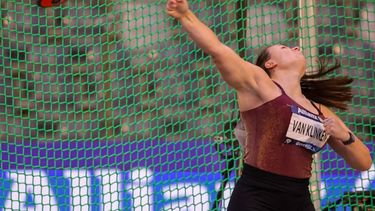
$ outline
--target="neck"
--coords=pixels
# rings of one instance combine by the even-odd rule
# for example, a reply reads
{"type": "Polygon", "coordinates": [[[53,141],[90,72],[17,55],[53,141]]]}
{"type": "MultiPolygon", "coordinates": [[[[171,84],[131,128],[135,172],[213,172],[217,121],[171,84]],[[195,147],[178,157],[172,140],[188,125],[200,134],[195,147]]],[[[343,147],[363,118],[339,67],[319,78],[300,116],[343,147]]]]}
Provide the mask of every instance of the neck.
{"type": "Polygon", "coordinates": [[[294,99],[296,99],[302,97],[303,97],[302,91],[299,78],[287,77],[273,77],[272,80],[273,80],[282,86],[287,95],[294,99]]]}

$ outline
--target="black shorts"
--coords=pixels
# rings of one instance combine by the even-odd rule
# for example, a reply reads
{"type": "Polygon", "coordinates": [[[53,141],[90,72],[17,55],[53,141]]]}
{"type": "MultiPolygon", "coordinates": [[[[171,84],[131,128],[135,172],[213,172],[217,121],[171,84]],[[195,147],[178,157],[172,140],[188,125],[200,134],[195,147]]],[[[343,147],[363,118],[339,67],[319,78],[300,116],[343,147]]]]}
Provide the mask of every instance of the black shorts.
{"type": "Polygon", "coordinates": [[[283,176],[267,172],[246,164],[244,164],[243,172],[232,193],[228,207],[228,211],[315,211],[315,210],[310,197],[309,187],[309,179],[300,179],[283,176]]]}

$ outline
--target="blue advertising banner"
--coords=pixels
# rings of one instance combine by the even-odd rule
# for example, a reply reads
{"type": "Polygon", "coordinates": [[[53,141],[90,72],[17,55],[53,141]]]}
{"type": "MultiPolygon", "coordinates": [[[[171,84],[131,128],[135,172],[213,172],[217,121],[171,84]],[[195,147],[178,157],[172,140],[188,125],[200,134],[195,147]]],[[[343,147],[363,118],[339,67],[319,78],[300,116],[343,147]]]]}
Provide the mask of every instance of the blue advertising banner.
{"type": "MultiPolygon", "coordinates": [[[[14,210],[123,210],[181,210],[209,210],[215,198],[221,183],[221,173],[226,167],[226,161],[221,159],[214,142],[210,141],[194,141],[170,142],[158,140],[134,142],[98,141],[63,142],[45,143],[41,142],[1,143],[0,196],[0,208],[14,210]]],[[[339,199],[344,191],[369,189],[373,187],[374,168],[367,172],[355,172],[339,167],[340,161],[329,162],[330,152],[326,151],[322,154],[324,161],[322,168],[333,168],[338,170],[328,173],[322,173],[322,181],[321,194],[323,206],[330,201],[339,199]]],[[[228,202],[231,192],[234,186],[234,175],[224,191],[224,208],[228,202]]]]}

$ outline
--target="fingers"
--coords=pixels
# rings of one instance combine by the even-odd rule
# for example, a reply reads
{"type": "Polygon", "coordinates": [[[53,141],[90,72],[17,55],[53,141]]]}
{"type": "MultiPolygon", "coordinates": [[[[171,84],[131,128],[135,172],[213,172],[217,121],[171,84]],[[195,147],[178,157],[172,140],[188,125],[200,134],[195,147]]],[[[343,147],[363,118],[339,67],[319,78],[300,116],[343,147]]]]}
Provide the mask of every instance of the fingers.
{"type": "Polygon", "coordinates": [[[166,6],[166,12],[168,15],[178,19],[182,17],[188,10],[188,5],[186,0],[168,0],[166,6]]]}
{"type": "Polygon", "coordinates": [[[167,3],[167,9],[170,10],[174,9],[176,6],[175,0],[169,0],[167,3]]]}
{"type": "Polygon", "coordinates": [[[184,0],[168,0],[167,5],[167,7],[175,8],[179,5],[178,4],[184,3],[184,0]]]}
{"type": "Polygon", "coordinates": [[[325,129],[326,134],[330,135],[337,138],[342,138],[343,133],[345,136],[346,134],[342,132],[345,131],[346,131],[335,118],[331,117],[329,117],[323,120],[323,125],[325,129]]]}
{"type": "Polygon", "coordinates": [[[330,130],[330,132],[332,128],[337,124],[335,119],[331,117],[329,117],[323,120],[323,126],[324,126],[326,130],[330,130]]]}
{"type": "Polygon", "coordinates": [[[178,3],[182,3],[182,0],[168,0],[167,5],[170,5],[176,7],[178,3]]]}
{"type": "Polygon", "coordinates": [[[323,122],[324,125],[327,125],[333,122],[334,121],[332,117],[328,117],[324,119],[323,122]]]}
{"type": "Polygon", "coordinates": [[[327,133],[330,133],[331,130],[332,120],[328,118],[327,118],[323,120],[323,125],[327,133]]]}
{"type": "Polygon", "coordinates": [[[172,11],[172,10],[176,10],[178,6],[178,2],[179,4],[180,0],[169,0],[167,3],[167,10],[172,11]]]}

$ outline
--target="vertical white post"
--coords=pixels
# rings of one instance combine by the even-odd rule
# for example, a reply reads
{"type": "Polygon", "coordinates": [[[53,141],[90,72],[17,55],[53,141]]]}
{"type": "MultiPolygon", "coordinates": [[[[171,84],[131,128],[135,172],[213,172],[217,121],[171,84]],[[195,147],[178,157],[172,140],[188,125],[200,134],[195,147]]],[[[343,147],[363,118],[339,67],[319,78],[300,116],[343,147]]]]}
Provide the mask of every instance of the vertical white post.
{"type": "Polygon", "coordinates": [[[318,51],[317,46],[316,33],[315,14],[315,5],[314,0],[299,0],[299,17],[300,15],[299,22],[299,44],[307,60],[308,73],[314,70],[312,67],[316,64],[317,53],[318,51]]]}
{"type": "MultiPolygon", "coordinates": [[[[315,4],[314,0],[299,0],[299,29],[300,27],[299,36],[299,43],[302,50],[306,58],[307,66],[308,67],[307,74],[314,70],[313,66],[314,67],[316,63],[317,53],[316,27],[315,20],[315,4]]],[[[320,154],[318,153],[314,155],[314,161],[312,167],[312,176],[310,180],[310,188],[313,202],[316,210],[321,210],[320,195],[320,185],[321,181],[320,172],[320,154]]]]}

